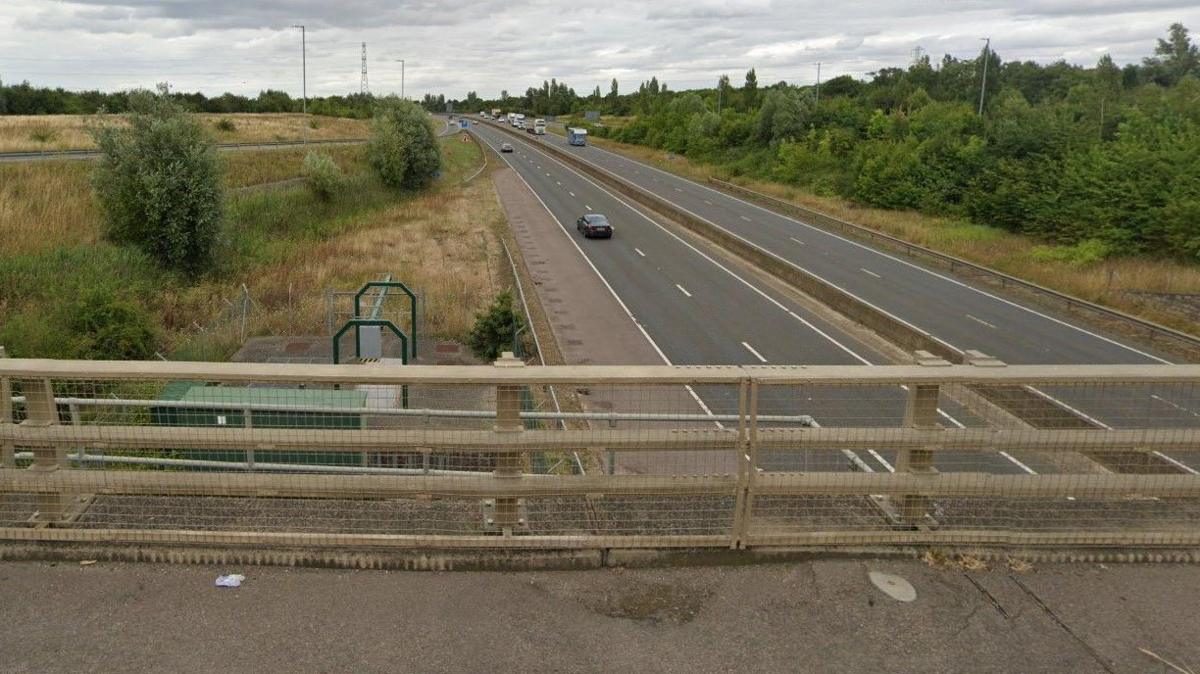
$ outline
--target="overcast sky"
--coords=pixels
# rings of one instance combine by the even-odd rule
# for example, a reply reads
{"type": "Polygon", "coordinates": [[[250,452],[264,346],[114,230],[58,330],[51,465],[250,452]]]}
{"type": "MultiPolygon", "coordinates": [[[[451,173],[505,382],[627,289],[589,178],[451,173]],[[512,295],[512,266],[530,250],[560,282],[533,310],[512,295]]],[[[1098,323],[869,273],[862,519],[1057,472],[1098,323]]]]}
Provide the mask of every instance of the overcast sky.
{"type": "Polygon", "coordinates": [[[747,67],[756,67],[760,83],[814,81],[819,61],[823,80],[841,74],[860,76],[882,67],[907,64],[918,46],[935,58],[947,53],[968,59],[978,54],[986,35],[1003,60],[1067,61],[1091,65],[1107,51],[1120,63],[1141,60],[1176,20],[1200,31],[1200,0],[790,0],[680,0],[673,2],[614,0],[78,0],[0,0],[0,79],[55,86],[112,90],[150,86],[165,79],[177,90],[253,94],[264,88],[284,89],[298,96],[301,90],[300,33],[291,24],[307,25],[309,94],[322,95],[359,90],[361,42],[367,42],[370,89],[377,94],[400,92],[400,59],[406,59],[406,94],[416,98],[427,92],[462,98],[469,89],[488,99],[505,89],[514,94],[554,76],[584,94],[617,78],[624,93],[654,74],[675,89],[712,85],[723,71],[739,84],[747,67]]]}

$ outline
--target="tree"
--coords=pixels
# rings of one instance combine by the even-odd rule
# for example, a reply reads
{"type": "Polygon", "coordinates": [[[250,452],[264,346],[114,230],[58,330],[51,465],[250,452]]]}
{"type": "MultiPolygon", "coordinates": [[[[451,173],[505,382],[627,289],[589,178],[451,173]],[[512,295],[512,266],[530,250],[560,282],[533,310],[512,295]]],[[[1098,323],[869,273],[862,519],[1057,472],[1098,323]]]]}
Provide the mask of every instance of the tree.
{"type": "Polygon", "coordinates": [[[613,78],[611,82],[609,96],[610,101],[615,103],[619,95],[619,87],[617,79],[613,78]]]}
{"type": "Polygon", "coordinates": [[[730,81],[728,75],[722,74],[719,78],[716,90],[717,92],[717,112],[719,114],[723,106],[728,104],[728,92],[730,88],[730,81]]]}
{"type": "Polygon", "coordinates": [[[93,132],[101,157],[92,174],[98,203],[106,218],[108,237],[116,242],[132,244],[144,250],[163,266],[194,273],[202,271],[210,265],[223,218],[223,200],[220,165],[213,140],[196,120],[164,92],[140,91],[130,95],[127,126],[102,125],[93,132]]]}
{"type": "Polygon", "coordinates": [[[368,143],[368,160],[385,184],[395,188],[416,189],[428,186],[441,168],[440,148],[427,114],[415,103],[402,100],[395,96],[389,96],[380,100],[377,106],[368,143]]]}
{"type": "Polygon", "coordinates": [[[1155,81],[1164,86],[1170,86],[1178,82],[1189,73],[1200,72],[1200,49],[1190,39],[1188,30],[1181,22],[1170,25],[1167,40],[1159,39],[1155,52],[1156,56],[1145,59],[1144,64],[1153,74],[1155,81]]]}
{"type": "Polygon", "coordinates": [[[755,68],[750,68],[745,75],[745,81],[742,92],[742,99],[743,109],[748,110],[752,110],[756,108],[758,104],[758,84],[755,68]]]}
{"type": "Polygon", "coordinates": [[[503,351],[513,350],[517,333],[523,325],[522,317],[514,309],[512,292],[503,290],[495,299],[491,306],[484,312],[476,314],[476,320],[468,339],[468,345],[476,356],[486,361],[495,361],[503,351]]]}

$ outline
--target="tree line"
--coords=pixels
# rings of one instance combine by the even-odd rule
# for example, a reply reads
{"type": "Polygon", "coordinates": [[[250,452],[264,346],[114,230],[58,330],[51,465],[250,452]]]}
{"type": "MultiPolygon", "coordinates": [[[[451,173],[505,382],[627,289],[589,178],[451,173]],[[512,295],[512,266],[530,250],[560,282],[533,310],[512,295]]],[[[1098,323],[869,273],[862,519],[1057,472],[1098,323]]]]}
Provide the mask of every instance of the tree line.
{"type": "MultiPolygon", "coordinates": [[[[187,111],[207,113],[299,113],[306,107],[309,113],[330,116],[365,119],[370,117],[377,103],[377,98],[370,94],[355,94],[311,97],[305,102],[282,91],[269,89],[261,91],[254,98],[226,92],[218,96],[209,97],[199,92],[172,92],[166,96],[187,111]]],[[[27,82],[11,85],[0,84],[0,115],[94,114],[102,110],[114,113],[126,113],[132,110],[138,91],[103,92],[98,90],[70,91],[60,88],[36,87],[27,82]]]]}
{"type": "Polygon", "coordinates": [[[1119,66],[1106,54],[1092,67],[1004,60],[990,49],[971,59],[921,57],[908,66],[881,69],[864,80],[842,75],[814,87],[781,82],[761,87],[752,68],[737,88],[723,74],[714,88],[676,92],[654,78],[622,96],[614,79],[607,95],[597,88],[582,98],[564,84],[552,81],[514,98],[447,102],[462,111],[497,107],[540,115],[592,110],[624,117],[604,126],[588,126],[593,134],[665,150],[719,166],[730,174],[784,183],[873,206],[961,217],[1078,249],[1088,260],[1112,254],[1145,253],[1200,261],[1200,55],[1185,26],[1175,23],[1142,62],[1119,66]],[[989,75],[980,105],[985,66],[989,75]]]}

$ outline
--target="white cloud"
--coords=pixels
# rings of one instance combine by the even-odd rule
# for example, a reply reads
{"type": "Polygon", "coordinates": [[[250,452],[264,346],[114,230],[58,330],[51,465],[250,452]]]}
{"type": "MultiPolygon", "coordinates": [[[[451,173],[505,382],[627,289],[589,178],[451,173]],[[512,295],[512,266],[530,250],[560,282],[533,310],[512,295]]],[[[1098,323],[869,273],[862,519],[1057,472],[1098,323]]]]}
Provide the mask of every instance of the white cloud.
{"type": "Polygon", "coordinates": [[[370,81],[375,92],[399,91],[401,58],[406,60],[407,92],[418,97],[427,91],[461,97],[470,89],[490,97],[505,89],[514,94],[554,76],[582,93],[617,77],[626,92],[654,74],[676,89],[712,85],[722,72],[739,82],[743,71],[754,66],[761,82],[812,81],[818,60],[826,77],[863,74],[907,62],[914,47],[920,46],[936,58],[945,53],[968,58],[978,53],[984,35],[1004,59],[1092,63],[1106,50],[1122,63],[1148,55],[1171,22],[1181,21],[1200,31],[1200,5],[1193,0],[968,0],[845,0],[839,3],[811,0],[696,0],[686,3],[578,0],[569,3],[547,0],[362,0],[335,3],[324,0],[160,0],[2,0],[0,8],[0,78],[70,88],[119,89],[169,80],[176,89],[252,94],[266,87],[300,91],[299,34],[290,25],[303,22],[308,28],[309,93],[344,93],[358,89],[360,42],[368,42],[370,81]]]}

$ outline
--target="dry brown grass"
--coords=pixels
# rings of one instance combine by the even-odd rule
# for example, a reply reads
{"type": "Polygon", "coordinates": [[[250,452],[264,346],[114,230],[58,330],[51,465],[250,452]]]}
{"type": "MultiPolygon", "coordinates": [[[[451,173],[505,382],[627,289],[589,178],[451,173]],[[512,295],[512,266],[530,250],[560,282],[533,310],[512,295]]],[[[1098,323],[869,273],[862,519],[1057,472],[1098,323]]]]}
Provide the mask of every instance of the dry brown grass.
{"type": "MultiPolygon", "coordinates": [[[[217,141],[223,143],[298,140],[306,137],[311,140],[362,138],[367,137],[369,121],[287,113],[258,113],[212,114],[205,113],[196,115],[217,141]],[[234,125],[233,131],[224,131],[216,127],[221,120],[227,120],[234,125]],[[310,123],[316,123],[316,128],[311,128],[310,123]]],[[[94,144],[88,132],[89,125],[96,122],[97,117],[85,115],[15,115],[0,117],[0,152],[82,149],[93,148],[94,144]]],[[[120,116],[114,115],[105,122],[120,123],[120,116]]]]}
{"type": "Polygon", "coordinates": [[[37,252],[72,244],[90,244],[100,240],[102,222],[93,202],[90,180],[90,163],[77,161],[0,163],[0,245],[4,255],[37,252]]]}
{"type": "MultiPolygon", "coordinates": [[[[102,220],[94,202],[90,181],[91,162],[71,160],[57,161],[17,162],[0,164],[0,236],[6,254],[36,252],[71,244],[95,243],[101,236],[102,220]]],[[[305,149],[280,149],[276,150],[247,150],[221,154],[226,164],[225,183],[230,188],[272,182],[300,176],[305,149]]],[[[318,149],[331,155],[348,174],[366,170],[365,148],[361,146],[329,146],[318,149]]]]}
{"type": "MultiPolygon", "coordinates": [[[[244,279],[256,304],[255,332],[262,334],[322,334],[325,319],[324,288],[353,289],[388,272],[423,295],[425,306],[422,316],[421,337],[464,341],[474,321],[474,314],[486,308],[496,293],[510,284],[499,236],[506,222],[491,181],[478,179],[462,186],[463,173],[480,162],[476,145],[445,141],[442,146],[456,155],[447,161],[448,170],[435,188],[389,208],[363,215],[341,236],[299,248],[280,262],[253,269],[244,279]]],[[[193,316],[234,293],[227,279],[221,283],[203,284],[172,300],[179,304],[171,310],[193,316]]]]}
{"type": "MultiPolygon", "coordinates": [[[[303,159],[310,150],[305,148],[288,148],[269,150],[241,150],[222,153],[226,168],[225,183],[230,189],[279,181],[301,176],[303,159]]],[[[312,150],[330,155],[346,174],[367,171],[366,149],[365,145],[313,145],[312,150]]]]}
{"type": "MultiPolygon", "coordinates": [[[[1037,259],[1033,252],[1040,243],[1028,237],[955,219],[930,216],[911,211],[897,211],[862,207],[839,198],[821,196],[776,183],[738,178],[734,182],[763,193],[948,254],[974,262],[1044,286],[1200,336],[1200,325],[1185,314],[1167,310],[1164,306],[1130,294],[1138,292],[1200,294],[1200,267],[1172,261],[1140,257],[1113,258],[1095,264],[1083,265],[1037,259]]],[[[593,137],[589,142],[616,151],[664,170],[702,182],[711,177],[731,180],[715,167],[692,163],[685,158],[648,148],[593,137]]]]}

